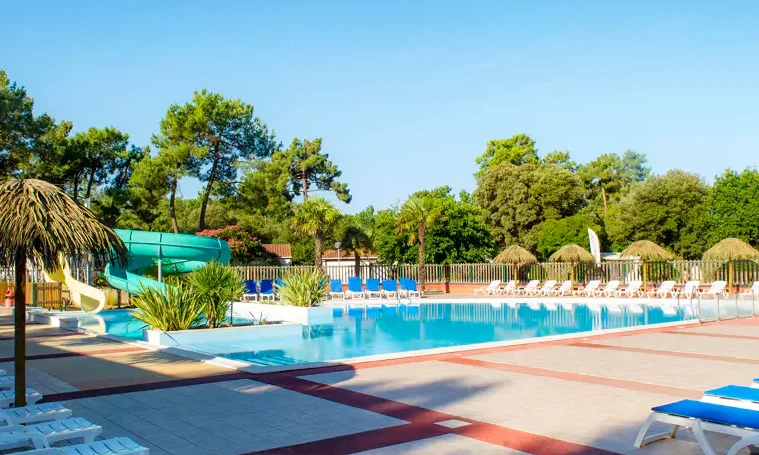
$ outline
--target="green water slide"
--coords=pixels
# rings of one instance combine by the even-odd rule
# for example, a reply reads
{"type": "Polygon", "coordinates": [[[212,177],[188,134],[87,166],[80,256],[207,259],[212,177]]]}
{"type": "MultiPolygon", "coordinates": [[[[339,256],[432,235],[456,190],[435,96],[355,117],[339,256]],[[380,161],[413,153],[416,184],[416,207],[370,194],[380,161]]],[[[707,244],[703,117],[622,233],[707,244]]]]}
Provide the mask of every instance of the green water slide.
{"type": "Polygon", "coordinates": [[[125,268],[110,263],[106,268],[105,276],[112,287],[134,294],[139,293],[141,286],[165,289],[165,285],[159,281],[143,276],[145,272],[151,271],[161,277],[174,274],[186,273],[201,267],[209,261],[216,260],[224,264],[230,263],[231,251],[225,240],[202,236],[133,230],[117,230],[116,232],[126,244],[129,252],[129,262],[125,268]]]}

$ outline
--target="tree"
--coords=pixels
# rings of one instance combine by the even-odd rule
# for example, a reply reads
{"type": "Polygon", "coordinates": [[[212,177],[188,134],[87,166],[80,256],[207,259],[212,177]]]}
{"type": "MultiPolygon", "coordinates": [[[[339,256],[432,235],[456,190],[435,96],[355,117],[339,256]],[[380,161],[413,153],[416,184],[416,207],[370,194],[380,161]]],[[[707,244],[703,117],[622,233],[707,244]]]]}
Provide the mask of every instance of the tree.
{"type": "Polygon", "coordinates": [[[540,162],[534,140],[529,136],[525,134],[517,134],[507,139],[492,140],[487,143],[485,152],[475,160],[479,167],[476,177],[480,178],[490,169],[501,163],[506,162],[517,166],[525,164],[536,164],[540,162]]]}
{"type": "Polygon", "coordinates": [[[119,171],[125,160],[132,160],[127,149],[129,136],[112,127],[108,127],[101,129],[93,127],[86,131],[75,135],[71,140],[67,149],[65,160],[69,163],[68,172],[72,185],[72,195],[75,200],[79,199],[80,191],[84,185],[84,199],[90,199],[95,189],[99,186],[105,184],[112,175],[119,171]]]}
{"type": "Polygon", "coordinates": [[[613,248],[619,250],[637,240],[649,240],[670,249],[679,255],[687,257],[699,257],[706,245],[705,235],[687,236],[700,226],[706,213],[709,189],[699,176],[679,170],[672,170],[661,176],[655,176],[633,187],[629,194],[623,198],[615,209],[609,212],[609,218],[606,229],[613,248]]]}
{"type": "Polygon", "coordinates": [[[326,200],[320,197],[313,197],[296,206],[292,221],[292,226],[295,231],[312,236],[314,240],[315,265],[321,266],[321,257],[323,249],[323,241],[325,237],[331,233],[339,219],[339,212],[333,205],[326,200]]]}
{"type": "Polygon", "coordinates": [[[475,193],[476,200],[493,228],[493,233],[497,242],[502,245],[520,244],[529,250],[535,251],[542,223],[547,220],[555,220],[574,215],[583,206],[583,187],[579,177],[571,172],[552,165],[527,164],[519,166],[504,162],[491,169],[480,181],[475,193]]]}
{"type": "Polygon", "coordinates": [[[184,105],[172,104],[161,124],[161,136],[172,145],[187,143],[194,146],[202,152],[199,157],[199,164],[195,169],[195,176],[205,183],[199,217],[199,230],[206,229],[206,212],[210,196],[215,189],[223,193],[229,190],[237,181],[238,167],[241,163],[252,159],[269,157],[277,147],[274,136],[263,121],[254,115],[254,106],[237,99],[226,99],[220,94],[209,92],[205,89],[194,93],[193,99],[184,105]]]}
{"type": "Polygon", "coordinates": [[[427,228],[435,222],[440,216],[442,212],[442,206],[430,194],[412,195],[401,207],[396,223],[398,233],[407,234],[409,244],[418,244],[418,276],[422,293],[425,289],[426,274],[425,269],[425,239],[427,228]]]}
{"type": "Polygon", "coordinates": [[[217,229],[208,229],[194,234],[201,236],[218,238],[226,241],[230,248],[232,255],[231,259],[234,264],[246,264],[257,258],[264,258],[269,256],[259,240],[249,231],[237,225],[230,225],[217,229]]]}
{"type": "Polygon", "coordinates": [[[650,175],[650,169],[645,166],[647,160],[645,155],[628,149],[623,155],[611,154],[604,154],[579,168],[579,173],[588,191],[587,198],[592,201],[600,200],[604,217],[608,212],[610,204],[618,201],[624,195],[628,193],[633,184],[644,181],[650,175]]]}
{"type": "Polygon", "coordinates": [[[741,239],[753,245],[759,245],[759,204],[756,199],[759,195],[759,170],[748,168],[740,173],[729,169],[723,174],[716,177],[709,199],[710,225],[709,236],[711,243],[715,243],[723,239],[733,237],[741,239]]]}
{"type": "Polygon", "coordinates": [[[576,172],[578,167],[576,162],[571,160],[569,152],[565,151],[550,151],[542,160],[543,164],[553,165],[558,167],[572,172],[576,172]]]}
{"type": "Polygon", "coordinates": [[[601,232],[601,227],[597,225],[587,216],[583,214],[577,214],[558,220],[548,220],[543,223],[538,234],[537,245],[537,251],[542,258],[545,259],[565,245],[572,244],[587,245],[589,240],[588,235],[588,228],[592,229],[597,232],[601,232]]]}
{"type": "Polygon", "coordinates": [[[370,252],[374,246],[375,223],[374,216],[374,210],[372,206],[368,206],[365,210],[354,215],[344,217],[344,222],[340,238],[341,248],[352,251],[354,255],[354,272],[356,276],[360,276],[361,254],[370,252]]]}
{"type": "Polygon", "coordinates": [[[312,141],[302,140],[295,138],[287,150],[276,152],[272,157],[272,166],[277,166],[281,169],[287,169],[288,175],[288,190],[291,194],[291,198],[302,195],[304,201],[308,199],[309,191],[331,191],[335,193],[339,200],[348,203],[352,200],[346,183],[342,183],[337,180],[342,174],[335,164],[329,160],[329,155],[321,152],[322,139],[318,138],[312,141]]]}

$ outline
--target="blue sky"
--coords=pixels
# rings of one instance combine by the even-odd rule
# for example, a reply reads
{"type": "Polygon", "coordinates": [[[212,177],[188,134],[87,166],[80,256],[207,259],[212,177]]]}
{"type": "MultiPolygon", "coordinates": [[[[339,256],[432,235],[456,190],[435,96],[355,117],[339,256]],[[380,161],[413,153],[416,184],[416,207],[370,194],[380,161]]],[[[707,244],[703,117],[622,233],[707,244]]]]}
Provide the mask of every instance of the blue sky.
{"type": "MultiPolygon", "coordinates": [[[[483,152],[487,140],[524,132],[535,138],[541,154],[554,149],[568,150],[576,161],[585,162],[602,153],[633,149],[647,154],[655,173],[676,167],[700,174],[708,180],[728,167],[737,169],[756,164],[759,147],[759,1],[706,2],[511,1],[345,1],[209,2],[205,1],[53,2],[17,2],[3,7],[3,44],[0,48],[0,67],[32,93],[38,110],[73,122],[77,130],[111,125],[129,133],[134,144],[147,144],[170,103],[188,101],[195,89],[205,88],[249,101],[286,146],[295,137],[323,137],[325,150],[339,166],[355,197],[345,211],[358,211],[370,203],[379,209],[402,200],[412,191],[444,185],[473,191],[474,158],[483,152]]],[[[199,189],[197,182],[183,182],[183,195],[193,197],[199,189]]]]}

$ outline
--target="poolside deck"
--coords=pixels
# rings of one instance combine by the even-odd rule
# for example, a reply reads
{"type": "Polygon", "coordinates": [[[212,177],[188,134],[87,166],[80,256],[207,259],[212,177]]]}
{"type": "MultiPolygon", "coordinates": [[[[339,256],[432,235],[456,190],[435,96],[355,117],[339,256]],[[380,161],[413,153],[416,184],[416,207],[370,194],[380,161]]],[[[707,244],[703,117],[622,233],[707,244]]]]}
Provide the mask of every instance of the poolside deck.
{"type": "MultiPolygon", "coordinates": [[[[39,325],[29,325],[28,354],[28,384],[46,395],[46,400],[62,401],[78,415],[104,426],[104,436],[128,436],[151,448],[152,455],[321,454],[410,455],[515,454],[701,454],[689,431],[682,431],[675,440],[657,442],[636,451],[631,444],[650,407],[684,398],[699,398],[703,390],[727,384],[748,384],[759,374],[759,318],[727,322],[643,330],[630,333],[481,350],[278,373],[256,374],[236,372],[154,351],[39,325]]],[[[10,317],[0,317],[0,367],[12,371],[13,340],[10,317]]],[[[733,440],[729,437],[713,435],[716,451],[724,453],[733,440]]]]}

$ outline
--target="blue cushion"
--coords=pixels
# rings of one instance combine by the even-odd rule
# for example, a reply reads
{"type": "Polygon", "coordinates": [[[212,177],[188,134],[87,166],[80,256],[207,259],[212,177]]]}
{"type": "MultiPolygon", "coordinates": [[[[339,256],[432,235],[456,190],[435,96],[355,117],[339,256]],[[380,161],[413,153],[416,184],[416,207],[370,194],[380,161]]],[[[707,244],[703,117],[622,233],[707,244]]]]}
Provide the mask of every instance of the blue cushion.
{"type": "Polygon", "coordinates": [[[732,425],[746,428],[759,429],[759,411],[756,411],[734,407],[702,402],[693,400],[684,400],[652,408],[652,411],[677,416],[689,418],[694,418],[714,423],[726,425],[732,425]]]}
{"type": "Polygon", "coordinates": [[[759,389],[750,387],[733,385],[727,386],[703,392],[705,395],[723,398],[756,402],[759,402],[759,389]]]}

